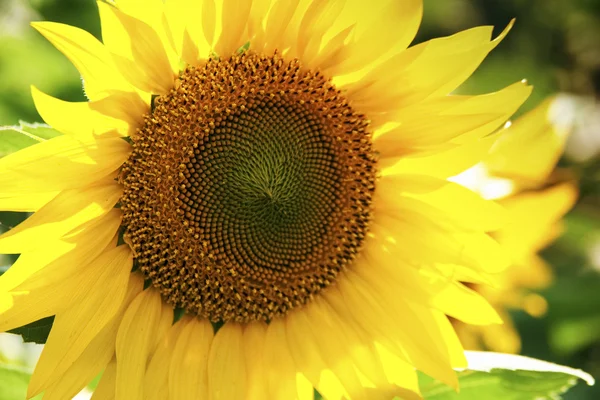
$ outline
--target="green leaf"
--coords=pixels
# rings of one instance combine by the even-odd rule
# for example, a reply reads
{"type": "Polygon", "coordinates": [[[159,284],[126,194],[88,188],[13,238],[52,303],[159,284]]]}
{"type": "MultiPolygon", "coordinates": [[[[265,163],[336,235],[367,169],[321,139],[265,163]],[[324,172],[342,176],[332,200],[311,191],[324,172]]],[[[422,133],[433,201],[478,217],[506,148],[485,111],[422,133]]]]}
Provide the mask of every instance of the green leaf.
{"type": "Polygon", "coordinates": [[[9,126],[0,126],[0,157],[3,157],[9,154],[43,141],[60,135],[60,133],[49,126],[45,124],[35,123],[27,123],[20,120],[19,125],[9,126]]]}
{"type": "Polygon", "coordinates": [[[420,376],[420,383],[423,396],[426,400],[469,400],[492,399],[515,400],[548,399],[559,399],[561,394],[565,392],[577,383],[578,378],[583,380],[590,385],[594,385],[594,379],[588,374],[582,371],[522,356],[487,352],[476,352],[466,351],[469,369],[458,372],[460,392],[456,393],[453,389],[426,376],[420,376]]]}
{"type": "Polygon", "coordinates": [[[24,368],[3,363],[0,363],[0,399],[7,400],[11,400],[26,399],[27,388],[32,372],[24,368]]]}
{"type": "Polygon", "coordinates": [[[600,340],[600,315],[590,315],[588,316],[581,316],[574,318],[561,320],[552,324],[549,333],[549,341],[552,348],[559,354],[571,354],[591,345],[600,340]]]}
{"type": "Polygon", "coordinates": [[[18,328],[8,331],[11,333],[17,334],[23,337],[24,342],[32,342],[40,344],[45,344],[49,334],[54,320],[54,316],[50,317],[47,317],[18,328]]]}

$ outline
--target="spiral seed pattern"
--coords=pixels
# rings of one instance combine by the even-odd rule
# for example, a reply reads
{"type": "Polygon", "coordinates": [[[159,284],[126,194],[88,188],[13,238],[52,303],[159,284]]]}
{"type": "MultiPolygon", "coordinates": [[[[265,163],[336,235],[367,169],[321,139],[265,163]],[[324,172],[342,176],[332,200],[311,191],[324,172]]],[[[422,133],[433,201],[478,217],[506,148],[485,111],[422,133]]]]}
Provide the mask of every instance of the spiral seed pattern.
{"type": "Polygon", "coordinates": [[[339,90],[319,73],[305,70],[296,59],[288,62],[278,55],[266,56],[247,52],[225,59],[210,59],[202,67],[189,67],[181,76],[171,92],[156,99],[154,109],[133,138],[133,152],[122,168],[120,179],[125,188],[121,203],[126,240],[133,249],[137,265],[168,303],[214,321],[238,321],[269,320],[307,302],[336,279],[339,273],[348,267],[360,249],[370,221],[372,196],[375,186],[376,162],[365,117],[354,112],[339,90]]]}

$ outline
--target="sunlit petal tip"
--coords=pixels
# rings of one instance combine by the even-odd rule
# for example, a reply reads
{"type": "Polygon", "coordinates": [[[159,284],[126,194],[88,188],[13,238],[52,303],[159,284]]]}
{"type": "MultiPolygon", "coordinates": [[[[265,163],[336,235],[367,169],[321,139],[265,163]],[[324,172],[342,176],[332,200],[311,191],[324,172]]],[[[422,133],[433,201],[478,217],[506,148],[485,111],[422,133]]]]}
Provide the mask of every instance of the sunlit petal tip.
{"type": "Polygon", "coordinates": [[[87,97],[92,100],[104,98],[113,90],[131,91],[132,87],[117,70],[107,49],[101,42],[88,32],[76,27],[64,24],[44,21],[33,23],[32,26],[45,37],[72,62],[81,75],[87,97]]]}
{"type": "Polygon", "coordinates": [[[222,29],[220,37],[215,47],[216,53],[225,57],[231,55],[239,48],[246,43],[248,39],[243,36],[246,28],[252,4],[252,1],[246,1],[241,3],[235,0],[223,0],[221,13],[222,17],[222,29]]]}
{"type": "Polygon", "coordinates": [[[102,25],[102,35],[104,43],[111,55],[114,63],[122,75],[134,86],[142,91],[155,94],[163,94],[168,92],[173,86],[178,71],[175,71],[170,58],[169,53],[156,29],[145,22],[127,14],[112,5],[99,1],[97,1],[102,25]]]}
{"type": "MultiPolygon", "coordinates": [[[[116,132],[122,136],[130,134],[135,129],[139,119],[139,115],[131,115],[128,111],[122,112],[114,106],[127,102],[120,100],[119,94],[101,100],[80,102],[69,102],[57,99],[42,92],[34,86],[31,86],[31,94],[37,110],[47,124],[62,133],[76,137],[81,137],[87,135],[98,136],[105,133],[116,132]],[[116,112],[120,114],[109,115],[116,112]]],[[[125,110],[139,110],[142,108],[136,105],[131,100],[125,110]]],[[[131,98],[135,96],[139,98],[138,94],[132,93],[131,98]]]]}
{"type": "MultiPolygon", "coordinates": [[[[31,96],[41,117],[62,135],[0,158],[0,208],[36,213],[0,237],[0,250],[23,254],[0,279],[0,327],[10,329],[55,314],[54,326],[30,383],[29,397],[44,392],[49,399],[69,398],[107,365],[94,398],[138,400],[187,399],[313,399],[316,388],[327,399],[385,399],[388,394],[420,399],[418,370],[456,389],[459,381],[453,368],[466,366],[465,354],[452,323],[484,326],[503,323],[504,309],[488,302],[482,285],[496,281],[501,289],[506,268],[519,258],[536,261],[521,245],[526,241],[540,245],[550,240],[513,222],[526,220],[552,227],[576,199],[572,186],[544,186],[570,129],[550,101],[532,113],[505,124],[533,90],[526,79],[489,94],[470,96],[457,91],[513,27],[514,18],[495,39],[492,26],[478,27],[411,46],[423,14],[423,0],[276,0],[106,0],[98,2],[103,42],[81,29],[56,23],[32,22],[32,26],[55,45],[79,69],[89,101],[67,102],[31,87],[31,96]],[[499,185],[485,192],[468,180],[494,178],[499,185]],[[539,204],[540,213],[515,205],[515,201],[539,204]],[[175,323],[173,305],[184,307],[184,314],[175,323]]],[[[541,298],[530,297],[521,308],[535,314],[541,310],[541,298]]]]}

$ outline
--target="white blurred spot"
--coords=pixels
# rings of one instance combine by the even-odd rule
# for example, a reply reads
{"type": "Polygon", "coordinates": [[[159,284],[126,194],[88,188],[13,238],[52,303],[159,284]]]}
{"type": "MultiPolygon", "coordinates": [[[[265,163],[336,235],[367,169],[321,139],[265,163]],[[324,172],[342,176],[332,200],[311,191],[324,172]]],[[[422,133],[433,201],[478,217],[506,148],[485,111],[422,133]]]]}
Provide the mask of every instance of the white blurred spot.
{"type": "MultiPolygon", "coordinates": [[[[44,346],[42,344],[30,343],[24,343],[22,337],[19,335],[7,333],[0,333],[0,359],[4,358],[11,364],[22,366],[32,373],[39,358],[44,346]]],[[[92,396],[92,392],[85,387],[81,392],[74,397],[73,400],[90,400],[92,396]]]]}
{"type": "Polygon", "coordinates": [[[559,97],[553,110],[553,116],[564,123],[568,122],[569,117],[572,119],[573,129],[571,134],[568,139],[565,152],[566,156],[576,162],[584,162],[600,155],[600,103],[594,99],[575,96],[568,96],[564,95],[559,97]]]}
{"type": "Polygon", "coordinates": [[[577,115],[576,103],[573,100],[573,96],[562,94],[557,96],[551,104],[548,110],[548,119],[562,132],[566,134],[571,131],[575,123],[577,115]]]}
{"type": "Polygon", "coordinates": [[[593,242],[588,250],[588,254],[587,254],[591,264],[597,271],[600,271],[600,239],[598,239],[594,242],[593,242]]]}
{"type": "Polygon", "coordinates": [[[86,388],[87,389],[84,389],[74,397],[73,398],[72,400],[90,400],[93,394],[93,392],[86,388]]]}
{"type": "Polygon", "coordinates": [[[457,175],[449,178],[448,180],[452,181],[480,194],[484,198],[488,200],[495,200],[506,197],[514,192],[515,188],[514,182],[508,179],[494,177],[489,174],[485,166],[481,162],[457,175]]]}
{"type": "Polygon", "coordinates": [[[24,343],[22,337],[18,335],[7,333],[0,333],[0,353],[9,360],[18,364],[33,368],[33,367],[39,358],[44,345],[33,343],[24,343]]]}
{"type": "Polygon", "coordinates": [[[0,36],[19,36],[28,30],[30,30],[29,21],[36,19],[40,19],[40,17],[31,7],[26,0],[2,0],[0,3],[0,36]]]}

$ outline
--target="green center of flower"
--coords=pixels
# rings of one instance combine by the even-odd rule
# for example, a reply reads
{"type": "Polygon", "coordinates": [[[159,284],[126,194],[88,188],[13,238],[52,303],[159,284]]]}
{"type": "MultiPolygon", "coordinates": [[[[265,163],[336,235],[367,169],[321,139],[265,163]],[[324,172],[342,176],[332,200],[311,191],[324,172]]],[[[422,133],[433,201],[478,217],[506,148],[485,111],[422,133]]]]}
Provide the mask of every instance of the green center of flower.
{"type": "Polygon", "coordinates": [[[186,69],[170,93],[156,99],[156,107],[133,139],[134,151],[122,170],[121,177],[125,190],[121,203],[124,214],[125,237],[132,247],[139,267],[169,303],[214,321],[236,321],[269,320],[309,301],[311,297],[333,282],[355,257],[367,231],[375,182],[375,160],[365,118],[355,113],[332,84],[317,73],[303,70],[297,61],[286,63],[277,55],[269,57],[246,53],[223,60],[210,60],[202,67],[186,69]]]}
{"type": "Polygon", "coordinates": [[[299,271],[307,267],[307,261],[315,258],[323,250],[323,244],[314,239],[326,236],[328,227],[340,213],[336,204],[341,192],[339,165],[334,164],[335,150],[331,138],[324,135],[321,123],[303,106],[280,107],[272,101],[267,101],[258,107],[228,118],[204,142],[188,165],[184,174],[187,182],[186,189],[180,192],[187,218],[201,225],[215,250],[226,254],[228,260],[250,270],[269,272],[295,270],[299,271]]]}

